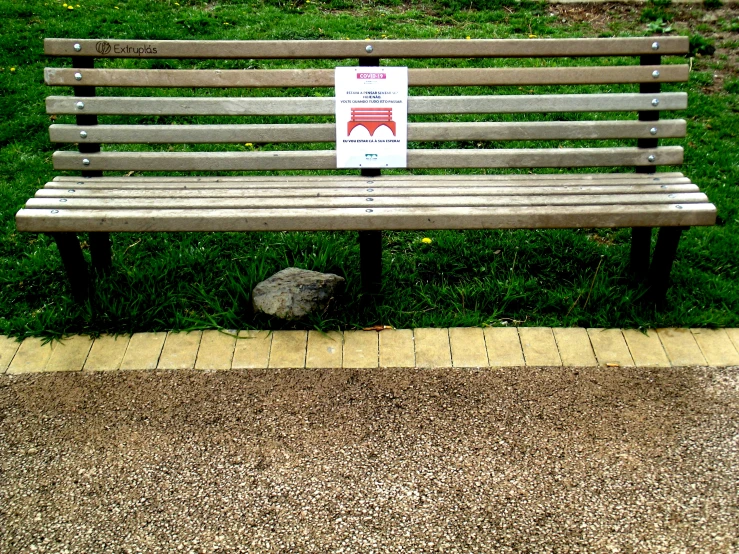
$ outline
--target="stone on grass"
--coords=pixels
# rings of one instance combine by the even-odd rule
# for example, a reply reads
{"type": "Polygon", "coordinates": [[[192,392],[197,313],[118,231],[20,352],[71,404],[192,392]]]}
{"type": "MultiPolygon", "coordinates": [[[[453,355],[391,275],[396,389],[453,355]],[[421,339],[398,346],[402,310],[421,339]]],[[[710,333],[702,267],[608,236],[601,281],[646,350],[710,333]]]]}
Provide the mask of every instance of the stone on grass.
{"type": "Polygon", "coordinates": [[[252,300],[255,311],[264,313],[283,319],[291,320],[298,319],[308,314],[326,309],[329,303],[339,292],[346,279],[334,274],[323,273],[291,267],[280,271],[267,279],[257,284],[252,293],[252,300]]]}

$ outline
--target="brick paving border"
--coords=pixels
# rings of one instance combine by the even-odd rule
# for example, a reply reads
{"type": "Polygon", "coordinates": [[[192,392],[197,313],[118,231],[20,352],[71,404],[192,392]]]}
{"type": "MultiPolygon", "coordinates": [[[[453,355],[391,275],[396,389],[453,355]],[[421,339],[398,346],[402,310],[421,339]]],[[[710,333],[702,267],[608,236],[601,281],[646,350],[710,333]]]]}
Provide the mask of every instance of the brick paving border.
{"type": "Polygon", "coordinates": [[[307,331],[199,331],[188,333],[140,333],[129,336],[104,335],[94,340],[85,336],[72,336],[59,341],[45,343],[37,338],[28,338],[20,343],[0,334],[0,374],[14,374],[67,371],[169,370],[178,369],[218,370],[257,368],[277,368],[474,367],[556,366],[663,367],[691,365],[702,366],[739,366],[739,329],[693,329],[671,328],[642,332],[638,330],[522,327],[518,328],[466,328],[331,332],[307,331]]]}

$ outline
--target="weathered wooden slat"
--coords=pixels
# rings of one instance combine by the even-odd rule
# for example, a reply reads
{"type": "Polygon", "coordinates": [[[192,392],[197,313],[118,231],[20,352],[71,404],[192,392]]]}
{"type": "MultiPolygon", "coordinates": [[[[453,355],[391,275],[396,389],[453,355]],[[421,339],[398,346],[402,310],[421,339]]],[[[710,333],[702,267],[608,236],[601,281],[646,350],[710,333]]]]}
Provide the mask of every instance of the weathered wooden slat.
{"type": "Polygon", "coordinates": [[[369,192],[367,197],[347,196],[295,196],[271,198],[266,197],[244,198],[185,198],[167,197],[145,198],[32,198],[27,201],[26,209],[57,209],[61,207],[66,210],[83,209],[115,210],[122,209],[253,209],[335,208],[434,207],[493,207],[516,206],[544,206],[565,205],[569,206],[598,205],[691,204],[709,202],[705,194],[699,192],[667,194],[660,192],[656,193],[614,194],[561,194],[539,195],[535,194],[459,196],[448,195],[438,196],[377,196],[369,192]]]}
{"type": "MultiPolygon", "coordinates": [[[[224,115],[247,116],[287,115],[335,115],[335,99],[331,97],[278,97],[274,98],[208,97],[86,97],[51,96],[46,99],[46,113],[58,115],[83,113],[102,115],[224,115]],[[83,109],[78,106],[78,102],[83,102],[83,109]]],[[[687,109],[687,93],[677,92],[652,94],[581,94],[517,95],[409,97],[408,112],[413,114],[535,113],[655,111],[687,109]]]]}
{"type": "MultiPolygon", "coordinates": [[[[45,68],[45,83],[50,86],[148,87],[171,88],[237,88],[334,87],[334,70],[325,69],[225,70],[182,70],[45,68]],[[75,75],[81,75],[79,81],[75,75]]],[[[597,66],[575,67],[499,68],[457,68],[409,69],[408,74],[409,86],[494,86],[608,84],[653,82],[657,83],[687,81],[689,72],[688,65],[669,65],[665,66],[597,66]],[[659,76],[652,76],[656,70],[659,76]]]]}
{"type": "Polygon", "coordinates": [[[74,182],[79,186],[100,187],[118,187],[120,182],[126,186],[140,183],[152,187],[188,186],[195,187],[200,185],[208,187],[238,183],[240,187],[252,183],[262,187],[267,183],[271,186],[315,186],[315,183],[330,183],[341,182],[342,186],[387,183],[413,185],[420,182],[425,186],[445,186],[451,182],[460,182],[467,185],[470,181],[497,183],[514,183],[523,181],[529,186],[543,184],[547,181],[581,183],[625,182],[644,183],[655,182],[690,183],[689,179],[680,172],[662,172],[654,174],[624,173],[576,173],[502,174],[475,174],[465,175],[451,174],[427,175],[383,175],[370,178],[358,175],[245,176],[145,176],[139,175],[123,176],[84,177],[64,175],[54,177],[53,181],[46,184],[47,187],[67,187],[67,183],[74,182]]]}
{"type": "Polygon", "coordinates": [[[203,210],[78,210],[21,209],[16,217],[18,231],[49,232],[75,231],[82,232],[210,231],[402,230],[537,228],[582,228],[660,226],[688,226],[711,225],[715,223],[716,209],[712,204],[664,205],[641,205],[637,211],[631,206],[524,206],[493,208],[344,208],[322,209],[256,210],[243,209],[203,210]]]}
{"type": "MultiPolygon", "coordinates": [[[[323,170],[336,168],[335,151],[312,151],[223,152],[104,152],[93,154],[63,151],[55,152],[53,156],[54,167],[59,170],[148,171],[252,171],[275,170],[323,170]]],[[[456,149],[434,150],[408,150],[408,168],[475,168],[596,167],[678,165],[683,161],[683,147],[671,146],[651,149],[627,148],[589,148],[466,150],[456,149]]]]}
{"type": "Polygon", "coordinates": [[[693,184],[675,184],[667,185],[647,184],[619,185],[570,185],[564,184],[553,186],[476,186],[471,183],[465,186],[461,183],[455,186],[436,187],[402,186],[345,187],[265,188],[180,188],[176,189],[148,188],[134,188],[128,187],[100,189],[78,188],[44,188],[37,191],[35,197],[48,199],[105,198],[197,198],[204,199],[227,198],[297,198],[356,197],[361,198],[443,196],[508,196],[529,194],[538,195],[591,194],[668,194],[698,192],[698,187],[693,184]]]}
{"type": "Polygon", "coordinates": [[[97,97],[91,98],[56,96],[51,96],[46,99],[47,114],[76,114],[80,112],[103,115],[236,115],[240,116],[287,115],[333,115],[335,111],[335,99],[331,97],[291,97],[261,98],[223,97],[216,98],[208,97],[97,97]],[[81,110],[77,105],[80,101],[85,105],[81,110]]]}
{"type": "Polygon", "coordinates": [[[669,110],[681,110],[687,108],[687,93],[676,92],[649,95],[633,93],[623,94],[562,94],[538,95],[444,96],[409,97],[409,114],[452,114],[475,113],[537,113],[592,112],[646,111],[669,110]],[[653,99],[658,100],[655,106],[653,99]]]}
{"type": "MultiPolygon", "coordinates": [[[[60,143],[242,143],[335,142],[336,129],[334,124],[286,124],[260,125],[98,125],[93,127],[72,125],[51,125],[50,130],[50,141],[60,143]]],[[[686,124],[684,120],[663,120],[658,123],[639,121],[583,121],[494,123],[490,122],[472,123],[408,123],[408,139],[414,141],[489,140],[554,140],[577,139],[585,140],[639,138],[672,138],[685,136],[686,124]]]]}
{"type": "Polygon", "coordinates": [[[519,57],[566,57],[666,54],[688,54],[688,37],[642,37],[637,38],[553,39],[522,40],[518,39],[433,40],[351,41],[332,40],[280,41],[167,41],[70,39],[50,38],[44,40],[44,54],[51,56],[82,56],[136,58],[286,59],[332,58],[336,59],[374,57],[388,58],[519,57]],[[368,44],[374,49],[367,53],[368,44]],[[75,50],[75,44],[81,47],[75,50]]]}

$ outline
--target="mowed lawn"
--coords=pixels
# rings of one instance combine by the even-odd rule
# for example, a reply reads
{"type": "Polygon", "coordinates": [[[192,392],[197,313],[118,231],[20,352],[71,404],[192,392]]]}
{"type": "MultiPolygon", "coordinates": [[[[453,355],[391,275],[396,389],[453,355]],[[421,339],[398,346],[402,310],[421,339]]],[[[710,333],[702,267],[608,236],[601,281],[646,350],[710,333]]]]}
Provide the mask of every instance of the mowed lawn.
{"type": "MultiPolygon", "coordinates": [[[[608,327],[739,326],[739,80],[737,54],[739,47],[739,8],[680,7],[667,5],[584,7],[512,2],[361,2],[333,1],[193,2],[83,0],[70,4],[58,0],[17,2],[0,0],[0,122],[0,334],[55,337],[64,334],[207,328],[287,328],[348,329],[378,324],[400,327],[526,325],[608,327]],[[391,232],[385,234],[383,295],[368,300],[361,295],[357,233],[224,233],[114,234],[112,274],[97,281],[93,298],[85,305],[74,304],[55,244],[48,236],[16,232],[14,215],[35,191],[54,176],[48,130],[53,117],[45,113],[44,98],[51,94],[70,94],[68,89],[51,89],[43,84],[43,67],[70,64],[70,59],[49,60],[43,56],[44,37],[146,39],[289,39],[514,38],[642,36],[661,33],[691,36],[691,82],[664,86],[664,90],[689,92],[689,109],[672,115],[688,120],[688,139],[662,142],[685,146],[685,172],[719,208],[716,227],[690,229],[682,238],[666,306],[661,311],[641,299],[645,291],[627,273],[630,230],[479,231],[391,232]],[[347,292],[325,312],[295,324],[253,315],[249,294],[256,283],[289,265],[345,276],[347,292]]],[[[171,62],[127,60],[109,63],[132,67],[163,67],[171,62]]],[[[279,149],[278,145],[236,144],[227,149],[279,149]]],[[[248,61],[223,62],[222,67],[248,67],[248,61]]],[[[73,122],[70,116],[59,116],[57,123],[73,122]]]]}

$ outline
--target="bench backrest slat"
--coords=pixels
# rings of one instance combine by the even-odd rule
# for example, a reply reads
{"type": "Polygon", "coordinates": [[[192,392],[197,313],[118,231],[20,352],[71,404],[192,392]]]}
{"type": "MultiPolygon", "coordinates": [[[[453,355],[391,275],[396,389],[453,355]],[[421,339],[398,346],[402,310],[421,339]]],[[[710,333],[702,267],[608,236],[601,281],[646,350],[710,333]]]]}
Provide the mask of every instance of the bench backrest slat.
{"type": "Polygon", "coordinates": [[[175,59],[196,58],[219,59],[309,59],[324,58],[341,59],[370,57],[393,58],[470,58],[575,57],[661,55],[676,55],[687,54],[689,49],[688,37],[560,39],[417,40],[369,41],[350,40],[264,41],[174,41],[50,39],[44,41],[45,54],[52,56],[91,56],[105,58],[166,58],[175,59]],[[369,53],[367,46],[373,46],[369,53]]]}
{"type": "MultiPolygon", "coordinates": [[[[312,98],[299,97],[277,98],[219,97],[75,97],[51,96],[46,99],[47,113],[53,114],[144,115],[211,115],[215,116],[308,115],[333,115],[335,111],[335,101],[333,97],[312,98]],[[78,102],[84,103],[81,109],[78,102]]],[[[492,114],[582,112],[611,112],[681,110],[687,108],[687,93],[678,92],[647,95],[641,94],[588,94],[518,95],[410,97],[408,101],[408,114],[492,114]]]]}
{"type": "MultiPolygon", "coordinates": [[[[93,127],[72,125],[51,125],[50,130],[51,141],[59,143],[75,143],[84,142],[118,144],[150,143],[155,144],[192,144],[324,142],[333,142],[337,136],[335,124],[253,124],[249,125],[98,125],[93,127]],[[80,136],[81,132],[88,133],[83,141],[80,136]]],[[[408,123],[408,139],[412,141],[450,141],[466,140],[489,141],[534,140],[589,140],[622,139],[680,138],[685,136],[687,123],[683,120],[661,120],[656,126],[654,122],[630,121],[521,122],[427,123],[408,123]],[[651,129],[657,129],[657,133],[652,134],[651,129]]]]}
{"type": "MultiPolygon", "coordinates": [[[[71,69],[45,68],[45,83],[50,86],[66,86],[188,88],[229,88],[334,87],[334,71],[325,69],[283,70],[214,70],[122,69],[71,69]]],[[[689,68],[686,64],[665,66],[608,66],[576,67],[514,68],[457,68],[409,69],[408,78],[409,86],[506,86],[619,84],[681,82],[688,80],[689,68]]]]}
{"type": "MultiPolygon", "coordinates": [[[[104,176],[91,181],[81,182],[78,176],[60,175],[46,185],[52,188],[70,188],[69,183],[84,185],[85,189],[97,189],[120,188],[122,183],[131,183],[134,187],[169,188],[181,188],[181,183],[187,183],[189,188],[230,188],[234,182],[249,183],[259,186],[269,182],[269,187],[314,187],[318,183],[325,184],[331,182],[341,183],[341,186],[355,186],[366,188],[367,177],[356,175],[315,175],[305,174],[298,181],[292,176],[215,176],[209,175],[187,176],[158,176],[154,178],[139,175],[125,176],[104,176]]],[[[449,185],[464,186],[469,185],[470,181],[480,181],[502,183],[524,183],[526,187],[549,186],[553,183],[573,182],[573,175],[556,173],[541,173],[534,181],[529,174],[467,174],[463,175],[445,174],[436,174],[423,181],[425,186],[436,186],[443,187],[449,185]]],[[[576,177],[578,186],[584,183],[596,185],[622,184],[633,183],[691,184],[691,180],[679,172],[660,172],[658,176],[643,174],[615,173],[581,173],[576,177]]],[[[396,175],[384,175],[383,182],[393,186],[418,185],[418,176],[396,175]]]]}
{"type": "MultiPolygon", "coordinates": [[[[75,152],[58,151],[53,156],[55,168],[65,170],[137,171],[255,171],[278,170],[327,170],[337,168],[335,151],[309,150],[280,152],[270,151],[246,152],[105,152],[92,156],[75,152]],[[83,159],[91,160],[89,165],[83,165],[83,159]]],[[[642,166],[655,165],[646,158],[653,154],[660,164],[670,165],[683,164],[683,148],[672,146],[652,149],[626,148],[580,148],[465,150],[450,149],[438,150],[408,150],[408,168],[415,169],[448,168],[543,168],[642,166]]]]}

